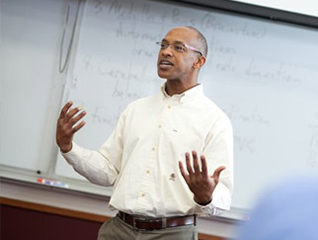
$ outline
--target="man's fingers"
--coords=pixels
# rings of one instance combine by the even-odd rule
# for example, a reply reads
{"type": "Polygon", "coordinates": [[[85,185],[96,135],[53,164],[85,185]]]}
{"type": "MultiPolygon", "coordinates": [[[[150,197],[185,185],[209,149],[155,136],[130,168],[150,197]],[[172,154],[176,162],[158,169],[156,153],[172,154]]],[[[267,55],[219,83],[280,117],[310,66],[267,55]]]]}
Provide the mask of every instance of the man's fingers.
{"type": "Polygon", "coordinates": [[[189,175],[195,174],[194,173],[193,169],[191,165],[190,155],[191,154],[187,153],[185,155],[186,160],[186,164],[189,175]]]}
{"type": "Polygon", "coordinates": [[[226,167],[225,166],[221,166],[217,168],[214,172],[212,177],[214,178],[217,183],[219,181],[219,177],[222,171],[226,169],[226,167]]]}
{"type": "Polygon", "coordinates": [[[198,157],[196,151],[192,151],[193,162],[193,166],[195,173],[199,173],[201,172],[199,164],[198,157]]]}
{"type": "Polygon", "coordinates": [[[202,173],[204,176],[208,176],[208,171],[206,159],[204,155],[202,155],[201,158],[201,163],[202,173]]]}
{"type": "Polygon", "coordinates": [[[68,101],[62,109],[60,114],[60,118],[65,118],[68,111],[73,104],[72,100],[71,102],[70,100],[69,103],[68,101]]]}
{"type": "Polygon", "coordinates": [[[75,133],[83,127],[86,123],[85,121],[81,121],[80,123],[73,127],[73,133],[75,133]]]}
{"type": "Polygon", "coordinates": [[[86,115],[86,111],[83,111],[81,112],[70,120],[72,124],[73,125],[74,125],[80,121],[78,120],[80,120],[86,115]]]}
{"type": "Polygon", "coordinates": [[[66,137],[68,138],[72,137],[73,134],[79,130],[85,125],[85,121],[81,121],[82,118],[86,115],[86,111],[80,111],[84,108],[80,107],[72,108],[71,107],[73,103],[70,100],[63,108],[61,112],[61,114],[58,120],[57,129],[57,137],[62,138],[66,137]]]}
{"type": "MultiPolygon", "coordinates": [[[[71,125],[68,125],[72,127],[72,134],[76,133],[79,130],[87,123],[84,121],[79,122],[81,123],[77,123],[86,115],[86,111],[84,111],[80,112],[77,116],[76,114],[71,120],[70,118],[69,123],[71,123],[71,125]]],[[[78,107],[77,109],[79,109],[78,107]]]]}
{"type": "Polygon", "coordinates": [[[78,107],[73,108],[69,110],[66,114],[65,120],[66,119],[68,121],[73,118],[76,114],[82,110],[83,108],[82,106],[78,106],[78,107]]]}
{"type": "Polygon", "coordinates": [[[73,119],[74,116],[84,108],[80,106],[73,108],[70,107],[73,105],[73,102],[71,101],[68,102],[67,102],[63,108],[62,108],[59,119],[60,120],[65,119],[63,120],[69,121],[71,118],[73,124],[75,123],[83,117],[83,115],[78,119],[77,117],[73,119]]]}
{"type": "Polygon", "coordinates": [[[179,168],[183,177],[186,181],[187,183],[188,177],[188,176],[185,170],[181,161],[179,161],[179,168]]]}

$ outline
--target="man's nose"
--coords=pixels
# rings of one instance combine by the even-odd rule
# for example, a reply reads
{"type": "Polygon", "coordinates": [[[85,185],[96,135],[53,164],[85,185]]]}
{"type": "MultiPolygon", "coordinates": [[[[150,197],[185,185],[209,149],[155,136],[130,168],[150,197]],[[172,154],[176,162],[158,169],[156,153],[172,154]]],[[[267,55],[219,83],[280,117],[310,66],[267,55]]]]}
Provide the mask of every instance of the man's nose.
{"type": "Polygon", "coordinates": [[[161,54],[165,56],[170,56],[174,54],[171,52],[175,51],[173,50],[173,46],[172,45],[168,45],[168,47],[164,49],[161,50],[161,54]]]}

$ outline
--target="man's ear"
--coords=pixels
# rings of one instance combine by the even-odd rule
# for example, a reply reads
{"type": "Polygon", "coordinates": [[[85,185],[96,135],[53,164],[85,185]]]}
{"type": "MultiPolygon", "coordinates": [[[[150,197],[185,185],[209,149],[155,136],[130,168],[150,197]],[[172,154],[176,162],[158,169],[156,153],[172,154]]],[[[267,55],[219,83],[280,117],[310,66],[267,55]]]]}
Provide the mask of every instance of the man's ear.
{"type": "Polygon", "coordinates": [[[206,62],[206,58],[203,56],[199,56],[201,57],[197,58],[196,62],[193,64],[193,67],[196,69],[200,69],[206,62]]]}

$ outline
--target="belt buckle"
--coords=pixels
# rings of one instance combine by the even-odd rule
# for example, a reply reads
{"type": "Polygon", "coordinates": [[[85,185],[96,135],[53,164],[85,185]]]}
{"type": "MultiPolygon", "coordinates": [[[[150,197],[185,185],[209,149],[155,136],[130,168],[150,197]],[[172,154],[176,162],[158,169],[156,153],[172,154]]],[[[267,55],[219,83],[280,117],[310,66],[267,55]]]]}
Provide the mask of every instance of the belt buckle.
{"type": "Polygon", "coordinates": [[[156,230],[165,229],[167,226],[167,219],[165,218],[155,218],[153,219],[149,218],[145,218],[140,217],[136,218],[133,218],[133,225],[134,229],[139,230],[156,230]],[[153,222],[158,223],[160,222],[162,227],[158,228],[156,223],[156,227],[152,229],[140,228],[137,227],[136,221],[143,222],[153,223],[153,222]]]}
{"type": "Polygon", "coordinates": [[[145,222],[147,221],[147,218],[145,218],[137,217],[139,218],[133,217],[133,225],[134,229],[139,230],[145,230],[147,229],[138,228],[136,222],[136,221],[145,222]]]}

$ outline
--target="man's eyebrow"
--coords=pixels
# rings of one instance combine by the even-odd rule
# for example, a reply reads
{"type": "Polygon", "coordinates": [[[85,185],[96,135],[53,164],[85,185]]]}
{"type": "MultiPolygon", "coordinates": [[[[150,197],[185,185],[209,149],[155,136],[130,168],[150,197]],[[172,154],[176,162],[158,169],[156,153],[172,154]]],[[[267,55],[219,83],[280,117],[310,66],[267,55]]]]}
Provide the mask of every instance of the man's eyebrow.
{"type": "Polygon", "coordinates": [[[181,41],[177,41],[173,42],[176,44],[180,44],[185,45],[185,43],[181,41]]]}
{"type": "MultiPolygon", "coordinates": [[[[180,44],[185,45],[185,43],[181,41],[174,41],[173,44],[180,44]]],[[[169,42],[165,39],[162,39],[161,43],[162,42],[167,42],[167,43],[169,42]]]]}

